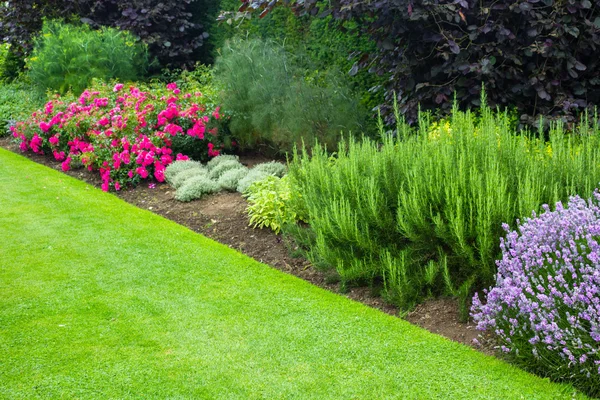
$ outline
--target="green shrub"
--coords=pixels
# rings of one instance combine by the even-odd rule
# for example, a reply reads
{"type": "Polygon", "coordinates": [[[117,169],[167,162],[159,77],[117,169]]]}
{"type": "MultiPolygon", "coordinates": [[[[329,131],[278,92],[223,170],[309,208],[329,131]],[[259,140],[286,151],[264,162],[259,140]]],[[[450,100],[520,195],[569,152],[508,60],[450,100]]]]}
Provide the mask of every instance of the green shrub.
{"type": "Polygon", "coordinates": [[[282,178],[271,175],[262,180],[256,181],[250,186],[244,195],[247,199],[249,204],[246,210],[250,218],[250,226],[262,228],[266,227],[278,234],[284,225],[307,219],[294,206],[299,203],[294,201],[294,195],[297,194],[292,192],[287,175],[282,178]]]}
{"type": "MultiPolygon", "coordinates": [[[[356,93],[369,111],[383,101],[383,90],[372,91],[371,88],[384,85],[388,78],[384,75],[369,74],[367,70],[353,68],[361,53],[372,53],[376,48],[376,43],[366,35],[360,33],[360,25],[353,21],[339,21],[330,16],[323,18],[312,18],[308,16],[296,17],[290,8],[280,7],[274,9],[262,18],[253,18],[215,25],[208,31],[212,34],[209,40],[217,52],[225,47],[226,41],[235,37],[271,40],[283,46],[291,53],[295,54],[307,76],[319,75],[328,71],[342,71],[340,79],[356,93]]],[[[224,11],[236,12],[240,5],[240,0],[221,0],[220,8],[224,11]]],[[[322,6],[327,3],[322,0],[318,2],[322,6]]]]}
{"type": "Polygon", "coordinates": [[[225,172],[236,169],[239,169],[243,167],[238,160],[226,160],[213,167],[210,171],[208,177],[214,180],[218,180],[225,172]]]}
{"type": "Polygon", "coordinates": [[[195,161],[188,160],[184,161],[176,161],[167,166],[164,174],[166,182],[172,185],[172,181],[180,172],[191,169],[202,169],[204,168],[201,163],[195,161]]]}
{"type": "Polygon", "coordinates": [[[295,58],[285,52],[284,48],[271,42],[256,40],[234,40],[222,49],[222,56],[218,58],[215,65],[217,77],[222,85],[223,92],[222,107],[231,113],[229,128],[242,149],[256,149],[267,150],[274,153],[291,151],[294,145],[301,145],[303,140],[307,143],[312,143],[317,139],[323,143],[336,144],[342,131],[360,130],[363,125],[365,113],[356,99],[335,73],[318,74],[310,79],[305,78],[305,71],[298,67],[295,58]]]}
{"type": "Polygon", "coordinates": [[[244,178],[248,173],[248,168],[244,167],[235,169],[229,170],[225,172],[218,178],[218,183],[222,190],[235,191],[238,185],[240,180],[244,178]]]}
{"type": "Polygon", "coordinates": [[[208,178],[208,173],[206,168],[200,165],[201,166],[195,166],[184,170],[180,172],[175,175],[170,179],[169,184],[176,189],[178,189],[184,185],[187,181],[189,179],[201,176],[204,176],[208,178]]]}
{"type": "Polygon", "coordinates": [[[176,190],[175,199],[184,202],[188,202],[202,197],[207,194],[215,193],[220,189],[219,185],[214,181],[210,179],[205,175],[199,175],[187,179],[183,185],[176,190]]]}
{"type": "Polygon", "coordinates": [[[0,84],[0,137],[8,134],[10,125],[19,120],[23,120],[30,116],[32,112],[42,107],[46,97],[31,89],[31,87],[23,83],[15,81],[14,83],[0,84]]]}
{"type": "Polygon", "coordinates": [[[386,295],[400,306],[409,307],[425,296],[454,295],[466,300],[472,290],[493,284],[496,270],[494,261],[499,253],[499,239],[502,233],[502,223],[514,224],[517,219],[539,211],[542,204],[552,204],[576,193],[589,197],[600,180],[600,132],[597,119],[590,125],[584,120],[575,135],[568,135],[562,125],[553,125],[549,143],[512,132],[509,113],[494,113],[484,105],[478,118],[470,112],[459,112],[456,107],[448,120],[436,124],[426,115],[421,115],[416,135],[405,125],[400,125],[394,138],[381,132],[383,142],[349,140],[341,142],[334,157],[317,145],[310,157],[306,151],[295,158],[290,168],[292,183],[302,196],[314,235],[311,251],[314,263],[336,269],[343,283],[383,282],[386,295]]]}
{"type": "Polygon", "coordinates": [[[79,93],[89,86],[94,78],[106,80],[115,79],[123,81],[130,81],[135,80],[144,74],[148,65],[146,47],[129,33],[112,28],[103,28],[99,30],[91,30],[88,25],[76,26],[67,24],[57,21],[46,21],[40,35],[36,40],[34,49],[27,62],[30,80],[43,91],[49,90],[65,93],[69,90],[79,93]]]}

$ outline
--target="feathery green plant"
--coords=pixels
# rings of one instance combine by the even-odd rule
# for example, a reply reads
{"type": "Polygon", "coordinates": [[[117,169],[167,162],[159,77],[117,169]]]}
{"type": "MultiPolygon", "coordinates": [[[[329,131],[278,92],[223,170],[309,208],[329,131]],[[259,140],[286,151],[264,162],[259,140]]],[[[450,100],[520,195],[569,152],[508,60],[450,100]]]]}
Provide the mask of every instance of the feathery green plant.
{"type": "Polygon", "coordinates": [[[509,113],[495,112],[483,105],[478,116],[471,112],[461,112],[455,107],[449,119],[434,123],[427,114],[421,114],[415,133],[405,124],[399,124],[394,135],[381,132],[382,144],[367,139],[342,141],[333,156],[321,146],[314,146],[311,157],[306,151],[295,156],[290,168],[291,182],[301,194],[307,208],[314,239],[309,253],[316,264],[335,268],[343,283],[362,283],[383,282],[386,296],[402,307],[408,308],[423,297],[445,295],[459,296],[466,317],[466,301],[472,290],[493,284],[503,222],[511,224],[540,210],[542,204],[564,200],[575,193],[588,198],[600,181],[600,132],[597,118],[584,119],[575,133],[568,134],[559,122],[553,126],[547,143],[527,133],[517,134],[512,130],[509,113]]]}
{"type": "Polygon", "coordinates": [[[367,113],[342,79],[338,79],[332,70],[325,74],[317,74],[314,79],[305,78],[306,72],[283,47],[272,42],[255,39],[242,40],[234,39],[221,49],[222,54],[215,63],[216,76],[221,84],[223,96],[222,101],[223,108],[232,113],[229,128],[242,149],[254,149],[268,147],[271,151],[284,153],[291,150],[295,144],[300,145],[304,139],[311,143],[316,139],[324,143],[336,143],[343,131],[355,131],[362,128],[367,113]]]}
{"type": "Polygon", "coordinates": [[[88,25],[77,26],[66,24],[60,21],[45,21],[41,34],[36,40],[33,52],[29,58],[27,64],[30,79],[43,93],[48,89],[65,94],[69,89],[78,94],[89,86],[94,78],[106,80],[115,79],[126,81],[134,80],[146,72],[148,65],[148,59],[147,48],[129,32],[107,27],[97,30],[91,30],[88,25]]]}

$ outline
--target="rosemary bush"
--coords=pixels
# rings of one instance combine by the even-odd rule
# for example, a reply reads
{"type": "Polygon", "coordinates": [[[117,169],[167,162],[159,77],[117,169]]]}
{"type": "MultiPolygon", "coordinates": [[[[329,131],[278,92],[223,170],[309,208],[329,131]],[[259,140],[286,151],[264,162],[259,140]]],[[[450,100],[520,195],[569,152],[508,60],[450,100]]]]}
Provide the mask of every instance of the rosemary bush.
{"type": "Polygon", "coordinates": [[[382,142],[350,139],[339,144],[333,156],[322,146],[314,146],[310,156],[307,151],[295,156],[290,168],[290,178],[305,203],[314,239],[308,249],[314,263],[336,270],[343,283],[382,283],[385,295],[401,307],[408,308],[424,296],[457,295],[461,300],[463,316],[467,315],[467,300],[473,290],[493,284],[496,271],[494,260],[498,257],[502,223],[512,224],[519,218],[539,211],[542,204],[553,204],[575,194],[589,197],[600,180],[600,135],[597,119],[583,121],[575,133],[568,134],[560,123],[553,125],[547,143],[528,134],[516,134],[511,127],[511,119],[507,112],[494,112],[484,105],[478,114],[460,111],[455,107],[447,120],[435,122],[426,114],[421,114],[415,132],[405,124],[399,124],[394,135],[387,134],[381,129],[382,142]]]}

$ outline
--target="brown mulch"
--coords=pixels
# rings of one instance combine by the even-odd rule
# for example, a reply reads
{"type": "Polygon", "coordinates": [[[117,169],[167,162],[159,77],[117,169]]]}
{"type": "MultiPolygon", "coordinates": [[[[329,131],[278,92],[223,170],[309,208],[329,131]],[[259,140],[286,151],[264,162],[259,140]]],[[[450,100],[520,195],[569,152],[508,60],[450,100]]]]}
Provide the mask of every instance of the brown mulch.
{"type": "MultiPolygon", "coordinates": [[[[136,187],[119,191],[116,195],[131,204],[158,214],[241,252],[257,260],[280,270],[294,275],[325,289],[339,293],[339,284],[332,283],[327,274],[314,268],[306,259],[292,257],[282,237],[267,229],[254,229],[248,225],[248,218],[245,213],[246,201],[239,193],[219,193],[186,204],[173,199],[174,190],[166,184],[151,185],[143,184],[136,187]]],[[[475,346],[472,341],[480,335],[472,322],[464,323],[459,320],[458,304],[455,299],[428,299],[403,318],[408,322],[457,342],[474,347],[487,354],[494,353],[492,341],[487,338],[482,346],[475,346]]],[[[399,313],[396,307],[385,302],[368,288],[350,288],[342,295],[397,317],[399,313]]],[[[11,138],[0,138],[0,147],[26,156],[34,161],[60,171],[60,163],[55,162],[52,158],[31,153],[21,153],[11,138]]],[[[98,173],[80,169],[68,171],[65,173],[99,188],[101,183],[98,173]]],[[[241,162],[249,166],[270,160],[260,156],[240,157],[241,162]]]]}

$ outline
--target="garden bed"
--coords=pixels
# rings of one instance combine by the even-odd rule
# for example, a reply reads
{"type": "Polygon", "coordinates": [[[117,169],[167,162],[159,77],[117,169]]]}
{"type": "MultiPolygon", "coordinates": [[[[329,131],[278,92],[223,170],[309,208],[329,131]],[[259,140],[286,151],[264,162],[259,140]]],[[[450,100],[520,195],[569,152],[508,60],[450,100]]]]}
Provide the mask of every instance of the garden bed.
{"type": "MultiPolygon", "coordinates": [[[[153,212],[226,245],[270,266],[303,279],[333,292],[339,292],[339,286],[324,273],[312,267],[306,259],[290,257],[290,252],[281,236],[265,229],[254,229],[248,225],[248,218],[245,213],[246,201],[239,193],[230,193],[224,192],[207,196],[200,200],[187,203],[176,201],[173,197],[174,190],[167,184],[150,185],[144,183],[136,187],[126,189],[114,194],[125,201],[138,207],[153,212]]],[[[487,343],[482,346],[475,346],[473,341],[479,334],[472,322],[464,323],[460,322],[457,302],[452,299],[431,299],[419,305],[403,319],[411,323],[452,340],[478,349],[488,354],[494,353],[492,345],[487,343]]],[[[359,287],[350,289],[344,295],[349,298],[392,315],[398,315],[398,309],[374,294],[370,288],[359,287]]],[[[60,171],[60,164],[48,157],[32,153],[21,153],[12,138],[0,138],[0,147],[25,156],[36,162],[60,171]]],[[[102,183],[99,174],[82,169],[65,171],[65,173],[99,188],[102,183]]],[[[242,156],[240,161],[250,167],[262,162],[271,161],[259,156],[242,156]]]]}

